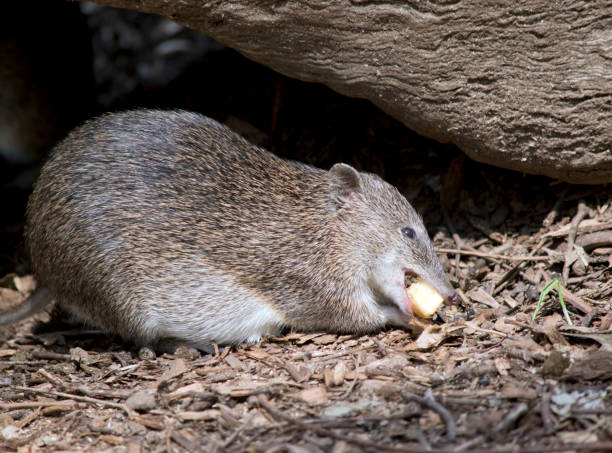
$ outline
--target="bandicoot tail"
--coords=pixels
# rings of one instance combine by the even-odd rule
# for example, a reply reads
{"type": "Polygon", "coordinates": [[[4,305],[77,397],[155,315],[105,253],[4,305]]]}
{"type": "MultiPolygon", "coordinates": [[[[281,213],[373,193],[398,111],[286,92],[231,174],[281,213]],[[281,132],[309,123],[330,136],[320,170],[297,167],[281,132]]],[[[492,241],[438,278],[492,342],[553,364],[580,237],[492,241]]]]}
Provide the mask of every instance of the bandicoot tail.
{"type": "Polygon", "coordinates": [[[41,288],[34,291],[34,293],[23,303],[5,312],[0,313],[0,326],[2,326],[14,323],[32,315],[42,310],[51,300],[48,290],[44,288],[41,288]]]}

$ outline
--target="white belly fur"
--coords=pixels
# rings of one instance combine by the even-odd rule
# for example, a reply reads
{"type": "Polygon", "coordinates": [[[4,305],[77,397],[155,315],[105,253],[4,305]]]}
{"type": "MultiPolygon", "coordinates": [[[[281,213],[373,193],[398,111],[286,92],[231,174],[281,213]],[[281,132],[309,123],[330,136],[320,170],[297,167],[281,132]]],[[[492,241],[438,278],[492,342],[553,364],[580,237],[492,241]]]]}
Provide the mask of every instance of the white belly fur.
{"type": "Polygon", "coordinates": [[[190,280],[197,283],[189,284],[169,278],[164,282],[156,282],[158,286],[151,300],[145,304],[147,313],[143,325],[146,335],[155,338],[165,338],[170,337],[183,340],[197,347],[206,345],[213,341],[222,344],[235,344],[243,342],[255,342],[267,334],[278,334],[286,324],[279,314],[254,293],[239,285],[229,276],[207,266],[199,267],[192,262],[180,269],[173,268],[167,276],[188,275],[190,280]]]}

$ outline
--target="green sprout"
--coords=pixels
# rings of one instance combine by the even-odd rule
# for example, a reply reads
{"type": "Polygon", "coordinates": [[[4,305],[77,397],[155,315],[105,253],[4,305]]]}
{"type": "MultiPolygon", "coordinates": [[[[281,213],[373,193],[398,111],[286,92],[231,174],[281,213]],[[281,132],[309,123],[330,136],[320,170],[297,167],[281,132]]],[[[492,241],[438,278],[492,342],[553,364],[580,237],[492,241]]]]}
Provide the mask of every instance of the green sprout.
{"type": "Polygon", "coordinates": [[[563,296],[561,282],[557,279],[553,279],[541,291],[538,303],[532,317],[532,321],[534,321],[546,295],[556,286],[562,310],[568,324],[573,325],[566,307],[563,296]]]}

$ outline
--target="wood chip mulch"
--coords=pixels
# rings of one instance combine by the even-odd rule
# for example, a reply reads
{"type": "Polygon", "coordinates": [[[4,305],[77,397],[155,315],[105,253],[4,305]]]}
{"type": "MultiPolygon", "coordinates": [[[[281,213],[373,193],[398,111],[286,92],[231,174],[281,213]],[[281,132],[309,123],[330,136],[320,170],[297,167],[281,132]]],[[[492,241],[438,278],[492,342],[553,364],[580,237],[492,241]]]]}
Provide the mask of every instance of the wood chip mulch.
{"type": "MultiPolygon", "coordinates": [[[[543,220],[537,233],[527,235],[489,230],[479,239],[463,239],[452,225],[469,219],[469,214],[446,219],[450,234],[440,231],[434,239],[462,299],[458,306],[445,307],[433,321],[415,321],[410,330],[389,330],[373,335],[358,336],[321,333],[292,333],[255,344],[213,349],[207,353],[184,348],[159,356],[147,348],[139,350],[94,331],[62,330],[42,313],[42,327],[31,320],[3,330],[4,340],[0,348],[0,450],[26,452],[49,451],[170,451],[345,452],[490,451],[527,452],[612,451],[612,318],[611,314],[612,202],[609,198],[596,205],[578,201],[561,216],[553,210],[543,220]],[[562,291],[572,325],[564,317],[556,290],[549,292],[533,321],[540,290],[555,277],[563,282],[562,291]]],[[[0,281],[0,303],[19,303],[35,285],[31,277],[8,275],[0,281]]]]}

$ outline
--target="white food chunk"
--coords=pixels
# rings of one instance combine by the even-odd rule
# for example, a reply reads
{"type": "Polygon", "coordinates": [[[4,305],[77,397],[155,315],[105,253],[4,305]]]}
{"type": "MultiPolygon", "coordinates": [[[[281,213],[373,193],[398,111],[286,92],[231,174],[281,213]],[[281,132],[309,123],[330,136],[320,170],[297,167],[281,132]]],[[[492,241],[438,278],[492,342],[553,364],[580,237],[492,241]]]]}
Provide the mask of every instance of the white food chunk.
{"type": "Polygon", "coordinates": [[[443,302],[443,297],[428,283],[421,279],[417,279],[407,290],[407,292],[412,301],[414,314],[423,318],[431,318],[443,302]]]}

